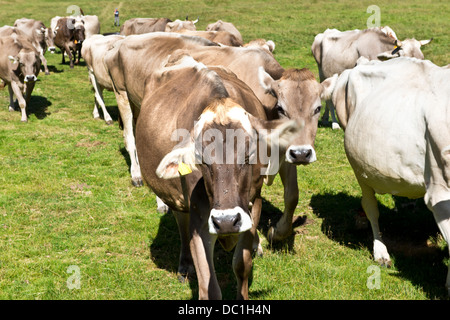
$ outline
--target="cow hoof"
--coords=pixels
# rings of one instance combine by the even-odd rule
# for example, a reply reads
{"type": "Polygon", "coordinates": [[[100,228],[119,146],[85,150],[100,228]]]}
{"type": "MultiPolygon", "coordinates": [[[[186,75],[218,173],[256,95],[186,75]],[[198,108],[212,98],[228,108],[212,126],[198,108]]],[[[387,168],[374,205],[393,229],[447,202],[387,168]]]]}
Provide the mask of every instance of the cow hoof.
{"type": "Polygon", "coordinates": [[[276,228],[272,227],[270,227],[268,232],[267,234],[267,238],[270,244],[271,243],[281,241],[285,239],[290,235],[288,234],[284,235],[280,234],[276,228]]]}
{"type": "Polygon", "coordinates": [[[391,268],[392,264],[391,260],[389,259],[381,258],[375,261],[377,262],[377,263],[384,267],[391,268]]]}
{"type": "Polygon", "coordinates": [[[337,130],[341,129],[340,125],[338,123],[334,122],[332,124],[332,130],[337,130]]]}
{"type": "Polygon", "coordinates": [[[14,112],[15,110],[13,107],[9,106],[9,112],[14,112]]]}
{"type": "Polygon", "coordinates": [[[157,212],[160,213],[164,213],[164,214],[168,212],[169,211],[169,207],[168,206],[164,204],[165,205],[158,206],[157,208],[157,212]]]}
{"type": "Polygon", "coordinates": [[[105,122],[107,123],[105,124],[109,125],[112,125],[113,124],[113,120],[109,120],[105,122]]]}
{"type": "Polygon", "coordinates": [[[50,75],[50,72],[47,71],[46,73],[45,71],[45,75],[50,75]]]}
{"type": "Polygon", "coordinates": [[[143,186],[143,180],[139,177],[135,178],[132,178],[132,185],[135,187],[139,187],[143,186]]]}
{"type": "Polygon", "coordinates": [[[186,273],[186,274],[177,273],[177,278],[180,283],[188,283],[189,281],[189,274],[186,273]]]}

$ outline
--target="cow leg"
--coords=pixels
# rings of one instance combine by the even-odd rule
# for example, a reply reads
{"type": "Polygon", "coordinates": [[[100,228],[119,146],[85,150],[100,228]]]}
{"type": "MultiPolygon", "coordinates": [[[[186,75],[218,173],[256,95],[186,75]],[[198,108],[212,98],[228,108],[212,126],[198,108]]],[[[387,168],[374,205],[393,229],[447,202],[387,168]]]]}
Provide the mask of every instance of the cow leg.
{"type": "Polygon", "coordinates": [[[42,51],[42,49],[40,53],[40,58],[42,63],[44,67],[45,74],[48,75],[50,74],[48,69],[46,57],[45,59],[44,54],[42,51]]]}
{"type": "Polygon", "coordinates": [[[284,202],[285,206],[283,214],[281,218],[278,222],[275,227],[271,227],[268,232],[268,239],[270,242],[275,241],[280,241],[284,239],[290,235],[292,231],[292,221],[294,212],[298,203],[299,195],[298,185],[297,180],[297,170],[295,165],[285,162],[282,164],[279,172],[284,188],[284,202]]]}
{"type": "Polygon", "coordinates": [[[389,254],[387,249],[382,240],[378,221],[379,217],[379,213],[377,201],[375,195],[374,190],[360,181],[359,182],[362,192],[362,198],[361,203],[364,210],[371,225],[372,230],[374,239],[374,245],[373,249],[374,259],[376,261],[380,264],[389,267],[391,266],[391,262],[389,254]]]}
{"type": "Polygon", "coordinates": [[[179,260],[178,275],[178,279],[182,282],[186,281],[190,275],[194,273],[194,266],[191,254],[189,245],[190,241],[189,230],[189,214],[184,212],[174,211],[174,215],[177,222],[178,227],[180,235],[181,245],[180,255],[179,260]]]}
{"type": "Polygon", "coordinates": [[[95,102],[93,113],[94,120],[95,119],[99,119],[98,104],[102,108],[105,122],[109,125],[113,124],[113,121],[111,117],[107,111],[102,94],[104,89],[98,85],[94,74],[89,70],[89,77],[91,81],[93,88],[94,88],[95,102]]]}
{"type": "Polygon", "coordinates": [[[237,294],[236,298],[240,300],[248,300],[248,281],[252,271],[252,254],[254,247],[255,240],[259,238],[257,234],[257,228],[259,223],[262,205],[262,197],[257,197],[253,205],[251,214],[252,216],[253,224],[251,229],[241,234],[234,252],[232,264],[234,273],[237,280],[237,294]]]}
{"type": "Polygon", "coordinates": [[[336,118],[336,114],[334,106],[332,102],[333,101],[328,100],[326,103],[328,106],[332,119],[332,128],[333,130],[337,130],[340,129],[340,126],[336,118]]]}
{"type": "Polygon", "coordinates": [[[162,213],[167,213],[169,211],[169,207],[157,196],[156,195],[157,207],[157,212],[162,213]]]}
{"type": "MultiPolygon", "coordinates": [[[[74,58],[68,44],[64,44],[66,45],[64,47],[67,54],[69,58],[69,60],[70,68],[74,68],[74,58]]],[[[65,53],[61,53],[63,54],[63,63],[65,63],[64,54],[65,53]]]]}
{"type": "Polygon", "coordinates": [[[10,100],[9,111],[11,112],[15,111],[14,94],[11,83],[9,85],[8,83],[8,88],[10,100]]]}
{"type": "Polygon", "coordinates": [[[329,122],[329,118],[330,108],[329,106],[330,102],[328,101],[326,101],[324,112],[321,120],[323,124],[328,124],[329,122]]]}
{"type": "Polygon", "coordinates": [[[222,299],[222,294],[217,279],[214,268],[214,262],[213,258],[215,241],[217,240],[217,236],[209,234],[208,219],[210,211],[208,201],[201,197],[201,194],[205,195],[204,183],[200,182],[197,185],[191,196],[190,221],[189,233],[190,239],[190,249],[196,272],[198,282],[199,296],[199,300],[214,299],[222,299]]]}
{"type": "Polygon", "coordinates": [[[137,153],[135,141],[133,116],[130,104],[127,97],[126,92],[118,92],[114,90],[116,97],[120,114],[123,124],[123,132],[125,143],[126,150],[128,151],[130,157],[131,165],[130,171],[132,179],[132,184],[137,187],[143,186],[143,182],[139,163],[137,153]]]}
{"type": "MultiPolygon", "coordinates": [[[[436,204],[431,208],[435,219],[439,228],[439,229],[447,243],[450,256],[450,200],[445,200],[447,201],[442,201],[436,204]]],[[[446,288],[450,297],[450,265],[449,263],[446,284],[446,288]]]]}
{"type": "Polygon", "coordinates": [[[22,115],[21,117],[21,121],[23,122],[27,122],[26,107],[26,102],[24,98],[23,97],[22,92],[17,83],[13,82],[11,82],[11,85],[12,89],[18,100],[22,115]]]}

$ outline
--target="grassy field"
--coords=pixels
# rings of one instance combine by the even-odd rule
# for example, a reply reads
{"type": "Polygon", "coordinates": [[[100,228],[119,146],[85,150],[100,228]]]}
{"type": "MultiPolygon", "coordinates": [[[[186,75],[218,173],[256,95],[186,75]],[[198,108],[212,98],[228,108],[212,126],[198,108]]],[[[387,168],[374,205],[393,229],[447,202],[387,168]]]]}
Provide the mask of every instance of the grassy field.
{"type": "MultiPolygon", "coordinates": [[[[61,54],[46,54],[51,73],[46,77],[42,71],[32,96],[28,124],[20,123],[20,112],[8,112],[8,91],[0,89],[0,299],[197,299],[197,282],[179,283],[176,274],[179,250],[178,233],[173,215],[156,213],[155,195],[146,187],[134,188],[130,183],[129,160],[117,121],[111,126],[91,118],[94,99],[84,62],[72,69],[61,63],[61,54]],[[79,283],[72,281],[77,274],[81,277],[79,283]]],[[[264,203],[262,220],[259,228],[265,256],[255,258],[249,299],[446,299],[444,284],[448,262],[448,251],[431,214],[420,199],[414,202],[386,195],[380,196],[381,228],[393,261],[392,269],[379,268],[380,287],[369,289],[374,274],[369,267],[377,265],[372,261],[372,237],[370,228],[356,228],[361,192],[344,153],[342,131],[333,131],[328,127],[320,127],[316,139],[317,162],[307,167],[298,167],[300,196],[293,235],[283,243],[270,245],[265,237],[268,227],[279,219],[283,208],[283,191],[279,177],[274,185],[263,189],[264,203]]],[[[364,29],[368,18],[367,7],[375,3],[381,10],[381,24],[394,28],[399,38],[434,39],[423,51],[426,58],[439,65],[450,64],[450,3],[446,1],[405,1],[397,4],[390,1],[277,1],[236,0],[216,1],[96,1],[0,0],[0,25],[12,25],[18,17],[38,18],[48,25],[53,16],[66,14],[67,6],[77,4],[87,14],[99,15],[104,33],[118,31],[113,25],[113,8],[120,8],[121,22],[133,17],[200,18],[197,27],[200,31],[218,19],[234,22],[246,41],[256,38],[272,39],[276,43],[275,56],[284,67],[310,68],[318,78],[317,66],[309,50],[315,35],[328,28],[364,29]]],[[[235,281],[231,266],[232,255],[217,246],[215,264],[224,299],[235,298],[235,281]]],[[[105,92],[106,104],[115,121],[118,115],[114,94],[105,92]]]]}

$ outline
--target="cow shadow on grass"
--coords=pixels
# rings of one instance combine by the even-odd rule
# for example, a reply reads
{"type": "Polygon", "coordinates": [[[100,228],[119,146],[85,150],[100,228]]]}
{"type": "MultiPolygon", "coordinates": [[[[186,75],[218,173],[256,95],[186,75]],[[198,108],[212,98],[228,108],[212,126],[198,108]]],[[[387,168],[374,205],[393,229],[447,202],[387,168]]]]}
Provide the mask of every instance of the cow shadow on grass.
{"type": "MultiPolygon", "coordinates": [[[[161,215],[158,231],[150,246],[150,256],[158,268],[164,269],[172,273],[177,274],[179,261],[180,245],[180,240],[179,233],[176,221],[170,210],[169,212],[161,215]]],[[[236,299],[236,279],[232,267],[232,262],[234,249],[228,252],[224,250],[217,240],[214,250],[214,262],[216,274],[222,293],[222,299],[236,299]]],[[[273,219],[275,223],[282,214],[279,209],[273,206],[270,202],[263,200],[263,204],[260,224],[258,230],[265,235],[272,224],[273,219]]],[[[189,285],[192,292],[192,299],[198,299],[198,284],[195,274],[189,277],[189,285]]],[[[249,278],[249,286],[250,294],[253,299],[267,295],[267,291],[263,290],[259,290],[255,291],[251,290],[251,286],[253,278],[252,273],[249,278]]],[[[285,243],[273,247],[274,250],[280,250],[286,247],[286,241],[285,243]]],[[[288,246],[293,247],[294,236],[287,240],[288,246]]],[[[126,154],[126,149],[122,153],[126,154]]],[[[254,259],[258,257],[253,256],[254,259]]]]}
{"type": "MultiPolygon", "coordinates": [[[[447,292],[444,287],[447,271],[445,261],[448,257],[448,249],[436,243],[433,239],[438,239],[440,233],[432,213],[426,206],[423,199],[411,200],[405,198],[393,197],[396,206],[392,209],[378,203],[380,213],[379,222],[381,231],[395,268],[399,272],[394,275],[406,279],[407,279],[415,286],[421,287],[429,299],[447,299],[447,292]]],[[[343,193],[336,194],[321,194],[312,196],[310,205],[317,216],[323,219],[321,229],[326,236],[344,246],[357,250],[365,248],[373,254],[373,237],[370,225],[364,214],[360,205],[360,198],[356,198],[343,193]]]]}
{"type": "MultiPolygon", "coordinates": [[[[45,118],[49,115],[51,114],[51,113],[47,111],[49,106],[53,105],[52,104],[47,98],[40,96],[34,95],[32,94],[29,102],[26,107],[26,112],[28,117],[33,114],[35,115],[37,119],[41,120],[45,118]]],[[[20,112],[20,108],[18,104],[17,100],[15,100],[14,107],[15,112],[20,112]]]]}

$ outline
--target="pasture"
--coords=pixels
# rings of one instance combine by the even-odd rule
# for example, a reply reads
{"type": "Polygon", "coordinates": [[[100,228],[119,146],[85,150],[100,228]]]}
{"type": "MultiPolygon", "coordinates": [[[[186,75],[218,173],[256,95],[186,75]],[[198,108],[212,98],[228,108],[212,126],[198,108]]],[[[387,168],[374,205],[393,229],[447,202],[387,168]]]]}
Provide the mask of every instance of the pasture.
{"type": "MultiPolygon", "coordinates": [[[[92,118],[94,98],[84,61],[70,70],[68,63],[61,65],[61,55],[46,53],[51,75],[41,73],[32,95],[28,123],[20,123],[20,112],[8,112],[8,89],[0,89],[0,299],[197,299],[197,282],[180,283],[177,278],[179,239],[176,223],[172,215],[157,213],[155,195],[146,187],[136,188],[131,185],[128,154],[117,122],[118,110],[113,93],[104,92],[105,102],[115,123],[109,126],[92,118]],[[79,276],[79,288],[74,288],[73,276],[79,276]]],[[[266,238],[267,229],[280,218],[283,208],[283,188],[279,177],[271,187],[263,186],[264,204],[259,232],[265,256],[255,257],[249,295],[252,300],[265,299],[447,299],[444,285],[449,259],[446,244],[439,232],[431,212],[427,210],[422,199],[413,201],[388,195],[379,196],[381,230],[393,261],[392,268],[373,268],[376,264],[372,259],[372,231],[358,224],[361,191],[345,155],[342,130],[334,131],[328,126],[320,126],[316,138],[317,163],[297,168],[300,193],[293,233],[285,242],[270,244],[266,238]]],[[[276,44],[274,55],[284,68],[308,68],[319,78],[316,64],[310,50],[314,36],[327,28],[348,29],[364,29],[371,14],[366,12],[367,6],[375,4],[381,8],[381,25],[389,25],[400,38],[435,39],[422,50],[426,58],[441,66],[450,64],[450,3],[446,1],[422,1],[410,0],[395,4],[391,1],[280,1],[276,2],[259,0],[149,1],[140,0],[123,2],[99,1],[0,0],[0,25],[12,25],[16,19],[24,17],[42,20],[49,27],[51,17],[65,15],[69,5],[78,5],[86,14],[99,15],[102,33],[119,31],[113,24],[113,8],[119,8],[121,23],[132,17],[200,18],[196,29],[204,30],[206,25],[219,19],[231,22],[240,30],[245,42],[257,38],[272,39],[276,44]]],[[[215,266],[224,299],[234,299],[236,285],[231,265],[232,253],[227,253],[216,244],[215,266]]]]}

